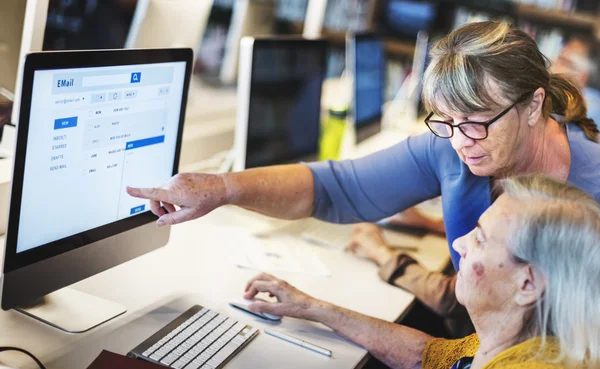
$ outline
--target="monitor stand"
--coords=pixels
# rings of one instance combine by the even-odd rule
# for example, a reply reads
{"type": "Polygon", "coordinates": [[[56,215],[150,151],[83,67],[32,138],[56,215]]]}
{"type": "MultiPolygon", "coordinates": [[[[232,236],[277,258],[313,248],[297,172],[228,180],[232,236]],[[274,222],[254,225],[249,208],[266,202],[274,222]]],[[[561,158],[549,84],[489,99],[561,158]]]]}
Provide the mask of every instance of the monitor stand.
{"type": "Polygon", "coordinates": [[[90,330],[126,312],[126,308],[119,304],[70,288],[64,288],[43,297],[31,303],[30,306],[14,308],[15,310],[51,326],[68,333],[82,333],[90,330]]]}

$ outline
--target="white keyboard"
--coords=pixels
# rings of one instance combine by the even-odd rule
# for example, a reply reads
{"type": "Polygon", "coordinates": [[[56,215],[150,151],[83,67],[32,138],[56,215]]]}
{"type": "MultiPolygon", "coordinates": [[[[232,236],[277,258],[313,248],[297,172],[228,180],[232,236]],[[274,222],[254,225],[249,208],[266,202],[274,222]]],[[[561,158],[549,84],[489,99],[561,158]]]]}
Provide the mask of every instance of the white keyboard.
{"type": "Polygon", "coordinates": [[[258,329],[200,306],[194,306],[161,330],[130,352],[128,356],[144,359],[165,366],[178,369],[220,369],[253,338],[258,334],[258,329]]]}

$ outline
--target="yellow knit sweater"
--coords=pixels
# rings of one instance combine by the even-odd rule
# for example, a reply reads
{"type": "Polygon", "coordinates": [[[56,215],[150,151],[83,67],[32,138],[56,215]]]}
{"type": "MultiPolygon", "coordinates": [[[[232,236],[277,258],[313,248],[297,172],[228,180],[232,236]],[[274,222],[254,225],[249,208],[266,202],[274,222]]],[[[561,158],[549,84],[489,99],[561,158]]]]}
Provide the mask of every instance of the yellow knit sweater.
{"type": "MultiPolygon", "coordinates": [[[[548,363],[542,360],[555,358],[559,351],[559,347],[556,341],[551,338],[548,339],[546,344],[540,352],[541,339],[537,338],[533,338],[512,347],[500,353],[484,366],[483,369],[564,369],[563,365],[556,363],[548,363]]],[[[422,369],[450,369],[456,361],[464,357],[473,357],[479,347],[478,335],[474,334],[465,338],[456,340],[434,339],[427,343],[423,355],[422,369]]]]}

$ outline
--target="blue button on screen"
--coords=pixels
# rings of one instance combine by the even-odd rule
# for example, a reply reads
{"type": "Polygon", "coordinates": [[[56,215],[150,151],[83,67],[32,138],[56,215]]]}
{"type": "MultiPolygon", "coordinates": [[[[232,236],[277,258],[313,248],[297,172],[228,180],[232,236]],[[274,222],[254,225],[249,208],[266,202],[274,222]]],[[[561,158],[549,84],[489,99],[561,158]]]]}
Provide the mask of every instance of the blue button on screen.
{"type": "Polygon", "coordinates": [[[141,205],[130,209],[130,215],[136,214],[141,212],[145,210],[145,205],[141,205]]]}
{"type": "Polygon", "coordinates": [[[78,117],[70,117],[66,118],[60,118],[55,120],[54,123],[54,128],[55,130],[69,128],[76,127],[77,125],[78,117]]]}
{"type": "Polygon", "coordinates": [[[131,83],[140,83],[141,79],[141,72],[136,72],[131,74],[131,83]]]}

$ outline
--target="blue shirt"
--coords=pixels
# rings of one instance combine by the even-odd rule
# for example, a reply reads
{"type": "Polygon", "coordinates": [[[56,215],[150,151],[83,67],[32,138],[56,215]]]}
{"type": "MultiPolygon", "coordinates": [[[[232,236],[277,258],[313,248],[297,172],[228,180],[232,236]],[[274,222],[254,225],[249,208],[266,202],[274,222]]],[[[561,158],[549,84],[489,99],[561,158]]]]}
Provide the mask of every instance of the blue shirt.
{"type": "MultiPolygon", "coordinates": [[[[411,137],[396,145],[367,157],[355,160],[321,162],[308,164],[314,176],[315,199],[313,217],[336,223],[353,223],[367,221],[378,221],[425,201],[442,195],[443,213],[448,243],[451,247],[454,240],[470,232],[475,226],[479,218],[492,203],[491,177],[477,176],[471,173],[467,165],[462,162],[448,140],[439,138],[428,132],[417,136],[411,137]]],[[[566,124],[571,153],[571,167],[567,182],[586,192],[600,202],[600,145],[587,139],[581,128],[573,124],[566,124]]],[[[459,254],[450,247],[453,266],[458,270],[459,254]]]]}

